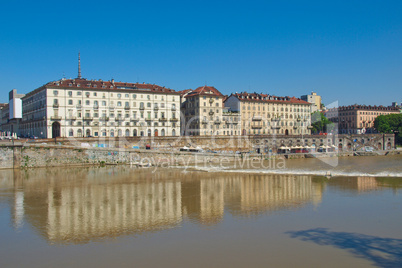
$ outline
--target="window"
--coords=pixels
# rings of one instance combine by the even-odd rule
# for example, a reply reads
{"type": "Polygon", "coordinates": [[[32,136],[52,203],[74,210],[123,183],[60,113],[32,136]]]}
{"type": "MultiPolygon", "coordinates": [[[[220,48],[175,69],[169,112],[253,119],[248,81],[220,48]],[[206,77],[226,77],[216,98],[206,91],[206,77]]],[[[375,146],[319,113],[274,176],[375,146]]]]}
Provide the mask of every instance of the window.
{"type": "Polygon", "coordinates": [[[120,93],[116,95],[118,96],[116,97],[121,98],[121,94],[120,93]]]}
{"type": "Polygon", "coordinates": [[[56,97],[58,95],[58,91],[56,90],[54,90],[53,93],[56,97]]]}
{"type": "Polygon", "coordinates": [[[73,100],[69,99],[68,102],[69,105],[73,105],[73,100]]]}
{"type": "Polygon", "coordinates": [[[89,106],[90,105],[90,101],[88,100],[86,100],[85,104],[89,106]]]}
{"type": "Polygon", "coordinates": [[[72,96],[72,91],[68,91],[68,96],[72,96]]]}
{"type": "Polygon", "coordinates": [[[122,106],[122,105],[121,101],[118,101],[117,104],[117,106],[122,106]]]}
{"type": "Polygon", "coordinates": [[[82,92],[81,91],[77,91],[77,96],[81,96],[82,94],[82,92]]]}
{"type": "Polygon", "coordinates": [[[133,94],[133,99],[136,99],[137,97],[137,95],[135,94],[133,94]]]}
{"type": "Polygon", "coordinates": [[[97,93],[95,92],[94,91],[93,96],[97,96],[97,93]]]}
{"type": "MultiPolygon", "coordinates": [[[[151,103],[149,101],[147,104],[147,107],[151,108],[149,107],[151,107],[151,103]]],[[[149,96],[149,95],[148,94],[148,96],[149,96]]]]}

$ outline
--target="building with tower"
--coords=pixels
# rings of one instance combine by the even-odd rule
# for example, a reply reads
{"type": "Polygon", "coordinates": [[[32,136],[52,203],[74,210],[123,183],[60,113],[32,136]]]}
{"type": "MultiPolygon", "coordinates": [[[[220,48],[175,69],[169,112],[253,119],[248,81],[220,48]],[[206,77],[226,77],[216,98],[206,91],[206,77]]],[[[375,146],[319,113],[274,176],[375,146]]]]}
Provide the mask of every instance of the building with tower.
{"type": "Polygon", "coordinates": [[[69,137],[112,137],[135,136],[180,136],[180,94],[171,89],[153,84],[118,82],[114,81],[90,80],[81,77],[80,55],[79,57],[78,77],[74,79],[63,79],[50,82],[26,94],[22,99],[23,114],[20,129],[21,135],[28,136],[33,135],[42,138],[69,137]]]}

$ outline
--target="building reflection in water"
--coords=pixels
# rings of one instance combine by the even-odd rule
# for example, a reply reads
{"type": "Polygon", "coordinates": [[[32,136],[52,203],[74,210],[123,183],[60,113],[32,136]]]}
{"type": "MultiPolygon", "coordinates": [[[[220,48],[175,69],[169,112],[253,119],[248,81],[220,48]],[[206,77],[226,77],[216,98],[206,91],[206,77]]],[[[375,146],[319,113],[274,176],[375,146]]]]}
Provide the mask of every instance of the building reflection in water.
{"type": "Polygon", "coordinates": [[[379,178],[375,177],[361,176],[359,177],[336,177],[331,179],[328,183],[331,187],[337,188],[342,190],[345,191],[350,191],[356,193],[364,193],[373,191],[378,190],[380,189],[379,184],[379,178]]]}
{"type": "Polygon", "coordinates": [[[296,209],[307,204],[317,204],[322,200],[323,183],[314,183],[311,176],[267,175],[256,175],[231,173],[183,172],[179,170],[159,170],[154,173],[147,169],[132,169],[125,167],[112,167],[114,168],[40,169],[23,171],[10,177],[7,181],[13,192],[13,202],[9,202],[13,208],[13,220],[15,228],[20,228],[24,221],[30,224],[46,239],[52,243],[84,243],[101,238],[153,231],[176,227],[185,219],[201,224],[214,225],[223,219],[225,211],[233,215],[247,216],[288,209],[296,209]]]}

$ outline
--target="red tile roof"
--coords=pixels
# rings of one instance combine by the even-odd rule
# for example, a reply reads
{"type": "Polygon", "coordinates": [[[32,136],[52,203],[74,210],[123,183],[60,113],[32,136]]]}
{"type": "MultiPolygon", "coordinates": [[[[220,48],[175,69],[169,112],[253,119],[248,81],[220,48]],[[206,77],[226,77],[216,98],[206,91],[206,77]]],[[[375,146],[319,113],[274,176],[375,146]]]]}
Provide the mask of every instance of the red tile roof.
{"type": "Polygon", "coordinates": [[[191,89],[184,89],[186,90],[177,91],[177,93],[181,94],[181,96],[182,96],[188,93],[194,91],[191,89]]]}
{"type": "Polygon", "coordinates": [[[172,89],[167,88],[159,86],[154,84],[136,83],[121,82],[117,82],[113,80],[109,81],[97,80],[93,80],[81,79],[78,78],[74,79],[64,79],[47,83],[45,86],[49,87],[62,88],[78,88],[96,90],[118,90],[137,91],[150,92],[165,93],[180,94],[172,89]]]}
{"type": "Polygon", "coordinates": [[[341,111],[350,110],[363,110],[374,111],[383,110],[399,112],[399,108],[398,107],[390,106],[381,106],[383,105],[378,106],[374,105],[375,106],[369,105],[363,105],[355,104],[353,105],[345,106],[341,106],[333,108],[329,108],[328,111],[341,110],[341,111]]]}
{"type": "Polygon", "coordinates": [[[231,95],[231,96],[235,96],[237,98],[241,101],[254,102],[268,102],[275,103],[292,104],[296,104],[311,105],[311,103],[304,101],[299,98],[286,96],[282,97],[265,94],[241,92],[242,93],[236,93],[231,95]]]}
{"type": "Polygon", "coordinates": [[[201,96],[209,96],[224,97],[224,95],[220,93],[217,89],[211,86],[201,86],[203,87],[198,87],[198,88],[189,93],[184,97],[201,96]]]}

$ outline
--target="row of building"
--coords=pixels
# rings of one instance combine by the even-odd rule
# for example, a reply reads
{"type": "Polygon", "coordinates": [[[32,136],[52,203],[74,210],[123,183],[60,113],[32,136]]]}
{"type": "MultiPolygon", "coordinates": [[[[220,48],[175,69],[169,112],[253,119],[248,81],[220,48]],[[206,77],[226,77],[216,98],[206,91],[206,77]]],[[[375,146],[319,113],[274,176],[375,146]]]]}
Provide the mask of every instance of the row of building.
{"type": "MultiPolygon", "coordinates": [[[[211,86],[201,86],[194,90],[190,89],[178,91],[153,84],[117,82],[116,81],[90,80],[82,78],[79,65],[78,77],[74,79],[63,79],[50,82],[26,94],[18,94],[14,88],[9,94],[9,103],[0,104],[0,130],[4,135],[13,136],[48,138],[63,137],[112,137],[197,135],[201,136],[220,135],[311,135],[311,113],[322,110],[321,97],[313,92],[300,98],[275,96],[261,93],[236,92],[226,96],[211,86]]],[[[339,133],[349,133],[353,134],[374,133],[374,119],[379,115],[400,113],[400,108],[396,105],[387,107],[377,106],[351,105],[328,109],[324,112],[331,121],[338,124],[339,133]]]]}
{"type": "Polygon", "coordinates": [[[359,105],[355,104],[355,105],[344,106],[327,109],[325,112],[326,117],[333,123],[337,124],[338,128],[338,133],[343,134],[355,134],[376,133],[376,129],[374,127],[374,122],[377,116],[384,115],[394,114],[398,114],[402,112],[401,107],[394,103],[390,106],[381,106],[359,105]]]}
{"type": "Polygon", "coordinates": [[[88,80],[80,77],[75,79],[63,79],[50,82],[24,95],[18,94],[15,89],[10,92],[9,103],[1,105],[0,118],[0,129],[7,133],[15,133],[19,136],[28,137],[50,138],[61,137],[122,137],[134,136],[227,135],[280,134],[284,135],[297,134],[310,134],[312,104],[295,97],[281,97],[264,94],[242,92],[225,96],[215,88],[210,86],[203,86],[193,90],[178,91],[152,84],[131,83],[97,80],[88,80]]]}

